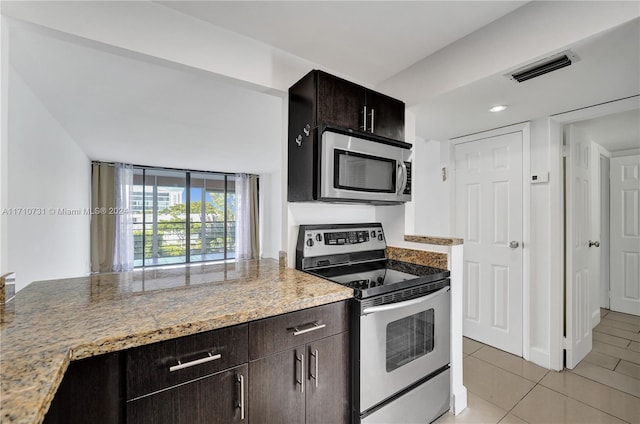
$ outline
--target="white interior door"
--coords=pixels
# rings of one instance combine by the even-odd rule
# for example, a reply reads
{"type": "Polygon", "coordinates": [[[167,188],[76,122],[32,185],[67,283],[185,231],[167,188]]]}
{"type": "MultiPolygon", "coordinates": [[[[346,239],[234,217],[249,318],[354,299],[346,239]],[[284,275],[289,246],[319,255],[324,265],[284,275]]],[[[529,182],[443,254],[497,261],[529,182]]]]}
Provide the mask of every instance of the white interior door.
{"type": "Polygon", "coordinates": [[[523,132],[516,132],[461,144],[455,145],[456,211],[456,233],[464,239],[464,316],[463,332],[466,336],[522,357],[523,281],[523,254],[522,249],[523,227],[522,159],[523,132]]]}
{"type": "Polygon", "coordinates": [[[596,278],[590,268],[590,263],[595,246],[591,244],[592,198],[591,170],[592,166],[591,153],[592,144],[582,133],[577,131],[575,127],[569,126],[567,130],[567,143],[569,147],[569,153],[566,162],[566,188],[565,203],[566,225],[566,277],[565,281],[566,289],[566,367],[572,369],[589,353],[592,347],[592,333],[591,316],[592,310],[591,299],[594,294],[591,278],[596,278]]]}
{"type": "Polygon", "coordinates": [[[611,158],[611,200],[610,229],[611,255],[610,266],[611,270],[610,287],[610,306],[611,310],[637,315],[640,315],[640,212],[639,208],[640,196],[640,155],[611,158]]]}

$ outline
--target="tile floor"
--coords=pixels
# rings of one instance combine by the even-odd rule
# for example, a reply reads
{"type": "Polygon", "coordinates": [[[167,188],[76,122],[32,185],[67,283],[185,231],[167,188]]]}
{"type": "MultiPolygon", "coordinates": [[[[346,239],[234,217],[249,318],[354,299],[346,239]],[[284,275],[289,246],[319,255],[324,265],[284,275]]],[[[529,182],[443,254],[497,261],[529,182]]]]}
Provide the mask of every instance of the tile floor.
{"type": "Polygon", "coordinates": [[[561,372],[550,371],[512,355],[470,339],[464,338],[464,383],[468,391],[468,408],[456,417],[448,413],[439,418],[435,423],[487,423],[640,423],[640,317],[602,310],[600,324],[593,329],[593,351],[574,369],[561,372]]]}

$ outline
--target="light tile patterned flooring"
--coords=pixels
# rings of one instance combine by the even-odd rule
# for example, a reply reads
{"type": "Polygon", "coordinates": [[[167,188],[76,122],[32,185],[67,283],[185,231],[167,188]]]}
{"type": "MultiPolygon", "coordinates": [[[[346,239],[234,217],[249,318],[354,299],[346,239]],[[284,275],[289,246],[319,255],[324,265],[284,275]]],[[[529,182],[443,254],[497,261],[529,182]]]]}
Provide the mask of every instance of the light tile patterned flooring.
{"type": "Polygon", "coordinates": [[[439,418],[436,423],[607,423],[640,423],[640,317],[602,310],[600,324],[593,329],[593,349],[575,369],[561,372],[550,371],[512,355],[470,339],[464,338],[464,383],[468,391],[468,408],[456,417],[448,413],[439,418]]]}

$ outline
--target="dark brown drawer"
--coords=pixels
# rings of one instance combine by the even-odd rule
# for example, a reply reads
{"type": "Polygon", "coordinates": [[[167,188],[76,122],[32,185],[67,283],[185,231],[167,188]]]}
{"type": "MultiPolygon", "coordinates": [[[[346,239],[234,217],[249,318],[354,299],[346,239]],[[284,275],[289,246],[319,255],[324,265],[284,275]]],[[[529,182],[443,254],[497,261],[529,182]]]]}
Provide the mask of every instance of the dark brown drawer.
{"type": "Polygon", "coordinates": [[[130,349],[127,353],[127,399],[131,399],[211,374],[248,362],[248,324],[235,326],[170,340],[130,349]]]}
{"type": "Polygon", "coordinates": [[[262,357],[316,340],[343,332],[348,330],[348,303],[344,301],[289,313],[249,323],[249,352],[250,360],[254,360],[262,357]]]}
{"type": "Polygon", "coordinates": [[[156,424],[160,423],[177,424],[196,424],[200,423],[217,424],[246,423],[248,416],[248,365],[244,365],[209,376],[205,378],[131,401],[126,403],[127,417],[127,424],[156,424]]]}

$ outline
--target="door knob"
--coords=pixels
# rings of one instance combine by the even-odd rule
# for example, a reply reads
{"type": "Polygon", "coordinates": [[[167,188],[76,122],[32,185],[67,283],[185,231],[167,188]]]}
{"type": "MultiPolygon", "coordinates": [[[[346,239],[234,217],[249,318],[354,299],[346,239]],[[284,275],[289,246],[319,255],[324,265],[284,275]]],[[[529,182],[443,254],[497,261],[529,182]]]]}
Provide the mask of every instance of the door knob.
{"type": "Polygon", "coordinates": [[[511,241],[509,247],[513,249],[518,248],[519,246],[519,242],[517,241],[511,241]]]}
{"type": "Polygon", "coordinates": [[[595,246],[596,247],[600,247],[600,243],[597,241],[594,242],[590,240],[589,243],[589,247],[595,246]]]}

